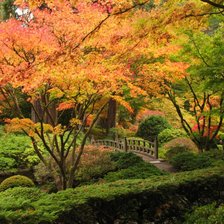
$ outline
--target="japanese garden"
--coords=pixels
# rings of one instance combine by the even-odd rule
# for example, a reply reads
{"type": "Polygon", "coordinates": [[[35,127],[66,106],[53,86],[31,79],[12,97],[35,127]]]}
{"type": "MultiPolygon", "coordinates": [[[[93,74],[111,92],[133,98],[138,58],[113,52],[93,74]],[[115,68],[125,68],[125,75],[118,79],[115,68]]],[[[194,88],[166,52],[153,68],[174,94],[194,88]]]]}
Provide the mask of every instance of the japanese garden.
{"type": "Polygon", "coordinates": [[[25,0],[0,0],[0,224],[7,224],[224,224],[224,24],[224,0],[25,0]]]}

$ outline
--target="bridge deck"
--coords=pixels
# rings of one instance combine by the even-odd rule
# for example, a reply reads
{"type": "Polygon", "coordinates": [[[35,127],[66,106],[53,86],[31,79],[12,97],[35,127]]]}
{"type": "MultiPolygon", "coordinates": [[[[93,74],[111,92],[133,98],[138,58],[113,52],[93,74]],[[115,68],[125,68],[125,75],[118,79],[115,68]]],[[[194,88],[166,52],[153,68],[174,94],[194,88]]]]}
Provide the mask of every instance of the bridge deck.
{"type": "Polygon", "coordinates": [[[166,161],[158,159],[153,159],[147,156],[139,154],[135,154],[141,157],[144,161],[152,164],[158,168],[159,169],[163,171],[170,172],[168,173],[172,173],[176,172],[176,171],[173,166],[166,161]]]}

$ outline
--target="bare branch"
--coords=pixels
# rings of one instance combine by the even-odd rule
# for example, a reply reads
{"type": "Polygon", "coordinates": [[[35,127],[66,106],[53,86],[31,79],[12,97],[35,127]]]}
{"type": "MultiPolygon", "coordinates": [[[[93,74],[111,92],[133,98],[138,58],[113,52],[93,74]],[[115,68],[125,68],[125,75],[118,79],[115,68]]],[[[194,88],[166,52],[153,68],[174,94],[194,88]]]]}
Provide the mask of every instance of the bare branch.
{"type": "Polygon", "coordinates": [[[224,10],[221,10],[217,12],[209,12],[198,14],[189,14],[185,16],[185,18],[192,17],[197,17],[208,16],[212,15],[223,14],[224,12],[224,10]]]}
{"type": "Polygon", "coordinates": [[[217,8],[221,8],[224,9],[224,5],[222,4],[224,1],[223,0],[219,3],[213,2],[215,1],[207,0],[201,0],[201,1],[213,6],[217,8]]]}

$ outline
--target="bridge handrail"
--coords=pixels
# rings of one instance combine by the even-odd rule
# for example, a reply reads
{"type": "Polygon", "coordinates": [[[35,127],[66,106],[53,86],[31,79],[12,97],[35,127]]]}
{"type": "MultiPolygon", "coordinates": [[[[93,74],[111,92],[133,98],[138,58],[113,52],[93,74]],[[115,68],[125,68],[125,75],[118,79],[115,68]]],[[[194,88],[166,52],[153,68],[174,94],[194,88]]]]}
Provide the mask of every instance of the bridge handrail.
{"type": "Polygon", "coordinates": [[[91,143],[98,145],[103,145],[114,148],[114,149],[123,151],[128,152],[128,151],[132,151],[136,153],[139,153],[147,155],[153,158],[158,159],[158,143],[157,138],[156,136],[154,141],[145,140],[136,138],[128,138],[112,140],[111,139],[95,140],[91,143]]]}

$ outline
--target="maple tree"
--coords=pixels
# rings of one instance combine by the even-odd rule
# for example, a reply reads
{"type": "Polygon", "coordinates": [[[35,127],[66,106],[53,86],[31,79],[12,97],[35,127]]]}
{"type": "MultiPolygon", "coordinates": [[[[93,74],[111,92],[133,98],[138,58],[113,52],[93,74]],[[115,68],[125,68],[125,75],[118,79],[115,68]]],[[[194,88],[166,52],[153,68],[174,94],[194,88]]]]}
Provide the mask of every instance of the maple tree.
{"type": "Polygon", "coordinates": [[[203,31],[193,32],[188,30],[186,34],[189,38],[183,42],[183,47],[180,58],[190,64],[190,66],[187,70],[188,73],[186,77],[169,91],[168,90],[168,95],[176,110],[180,118],[182,125],[187,133],[197,145],[200,151],[207,150],[216,147],[215,141],[223,124],[224,107],[223,76],[223,59],[222,55],[223,47],[223,16],[214,16],[208,20],[207,30],[203,31]],[[192,122],[186,119],[183,114],[184,110],[189,112],[194,117],[194,121],[192,122]],[[178,99],[180,96],[185,99],[185,105],[182,105],[178,99]]]}
{"type": "Polygon", "coordinates": [[[180,44],[174,42],[179,38],[185,36],[179,32],[180,27],[184,26],[195,30],[203,28],[208,19],[200,15],[216,13],[209,4],[202,8],[202,1],[165,1],[167,2],[141,0],[133,1],[104,0],[92,1],[88,0],[84,1],[75,0],[71,1],[23,1],[17,0],[15,3],[28,12],[17,19],[11,19],[0,24],[0,90],[4,101],[3,105],[13,109],[16,118],[9,121],[8,128],[12,130],[21,130],[30,136],[36,153],[45,165],[51,172],[59,189],[64,189],[73,185],[74,177],[86,144],[87,139],[94,125],[111,100],[114,100],[132,112],[133,110],[125,99],[124,95],[127,90],[130,97],[134,98],[147,93],[151,96],[162,95],[170,91],[172,83],[185,78],[190,63],[172,59],[172,56],[181,50],[180,44]],[[22,92],[26,97],[32,108],[36,123],[24,116],[18,97],[17,92],[22,92]],[[80,146],[77,145],[77,140],[81,132],[85,133],[80,146]],[[52,158],[56,166],[52,166],[47,159],[46,154],[52,158]],[[39,139],[45,147],[44,152],[39,146],[39,139]],[[64,122],[65,114],[68,121],[64,122]]]}
{"type": "MultiPolygon", "coordinates": [[[[1,93],[4,99],[4,104],[11,108],[15,113],[16,118],[8,120],[8,130],[15,131],[21,130],[31,138],[34,149],[41,160],[51,172],[59,189],[63,189],[73,186],[74,176],[83,153],[86,142],[92,128],[103,110],[111,99],[115,100],[130,110],[132,110],[126,101],[121,98],[124,86],[130,89],[133,95],[145,93],[132,84],[131,74],[123,61],[116,58],[119,49],[114,43],[122,45],[122,38],[117,36],[118,24],[123,22],[127,23],[126,16],[119,18],[124,12],[116,13],[107,26],[101,27],[103,31],[99,32],[100,25],[110,14],[99,5],[77,2],[75,12],[69,3],[59,2],[50,9],[46,7],[43,11],[38,9],[32,11],[34,19],[28,20],[22,17],[18,20],[12,19],[0,24],[1,42],[0,67],[1,75],[0,79],[1,93]],[[15,91],[20,91],[25,94],[33,110],[37,123],[28,118],[24,117],[15,91]],[[63,124],[62,120],[64,115],[69,110],[69,124],[63,124]],[[79,148],[76,141],[81,132],[85,133],[79,148]],[[46,155],[50,156],[56,166],[52,166],[46,155]],[[39,140],[44,145],[44,151],[39,145],[39,140]],[[37,102],[40,109],[37,109],[37,102]],[[51,109],[56,107],[56,111],[51,109]],[[90,115],[94,118],[89,119],[90,115]]],[[[121,31],[125,37],[130,31],[125,28],[121,31]]]]}
{"type": "Polygon", "coordinates": [[[214,142],[222,126],[223,120],[223,87],[221,83],[223,83],[223,60],[221,50],[223,47],[222,37],[223,21],[222,11],[217,10],[210,6],[205,6],[198,1],[197,3],[189,2],[178,6],[168,0],[167,6],[161,9],[171,9],[163,14],[166,16],[160,16],[159,20],[162,25],[163,31],[158,28],[156,30],[160,35],[154,33],[158,40],[155,51],[151,46],[150,52],[143,51],[146,54],[141,54],[139,58],[135,58],[133,70],[137,75],[136,79],[139,83],[150,95],[158,97],[159,92],[161,97],[168,96],[174,107],[187,134],[197,145],[200,151],[208,150],[214,146],[214,142]],[[195,122],[187,121],[184,115],[182,105],[179,99],[185,97],[191,108],[188,112],[194,117],[195,122]],[[191,34],[189,36],[189,29],[191,34]]]}

